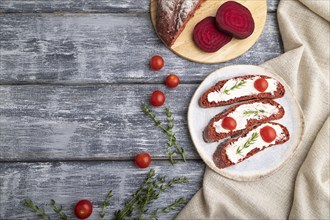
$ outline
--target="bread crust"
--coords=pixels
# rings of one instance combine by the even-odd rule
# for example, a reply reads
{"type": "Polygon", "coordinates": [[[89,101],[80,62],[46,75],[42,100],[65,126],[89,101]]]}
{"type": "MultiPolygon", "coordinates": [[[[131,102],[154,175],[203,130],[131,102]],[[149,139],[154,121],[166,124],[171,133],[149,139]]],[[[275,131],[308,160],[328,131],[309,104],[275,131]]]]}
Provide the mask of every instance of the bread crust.
{"type": "Polygon", "coordinates": [[[186,0],[157,0],[156,29],[158,34],[162,40],[168,47],[172,46],[185,27],[188,21],[193,17],[195,12],[205,0],[199,0],[196,4],[187,15],[180,13],[181,7],[186,0]],[[170,11],[169,8],[162,8],[162,1],[173,1],[173,7],[170,11]],[[182,20],[182,24],[178,25],[178,20],[182,20]]]}
{"type": "Polygon", "coordinates": [[[214,86],[207,90],[201,97],[199,101],[200,106],[204,108],[208,108],[213,107],[228,105],[237,102],[256,99],[271,99],[283,97],[285,93],[285,89],[283,85],[278,81],[277,87],[276,91],[272,94],[268,92],[261,92],[255,95],[248,95],[239,97],[225,101],[215,102],[208,102],[208,101],[207,97],[209,93],[217,91],[221,91],[220,90],[226,82],[232,79],[243,79],[241,80],[252,78],[258,76],[265,79],[272,79],[274,78],[268,76],[262,75],[245,75],[243,76],[239,76],[229,79],[220,81],[214,86]]]}
{"type": "Polygon", "coordinates": [[[236,163],[234,163],[228,159],[228,157],[226,153],[226,150],[230,144],[236,141],[240,138],[246,137],[247,134],[258,127],[263,125],[264,124],[259,124],[247,130],[239,136],[235,138],[230,139],[224,143],[220,144],[217,148],[213,155],[213,161],[217,167],[221,169],[234,165],[243,161],[261,151],[265,149],[276,145],[285,143],[286,142],[290,139],[290,135],[288,129],[284,126],[278,123],[270,122],[268,122],[269,124],[278,125],[281,127],[285,136],[283,139],[275,140],[277,141],[273,144],[269,145],[268,147],[264,146],[260,149],[256,148],[250,151],[245,157],[241,159],[236,163]]]}
{"type": "Polygon", "coordinates": [[[285,112],[284,108],[278,103],[273,100],[269,99],[263,99],[261,100],[252,100],[240,103],[237,104],[227,109],[213,117],[210,121],[206,128],[204,129],[203,136],[205,142],[209,143],[218,141],[222,139],[242,133],[245,129],[252,127],[259,123],[263,123],[274,120],[278,120],[284,116],[285,112]],[[213,124],[221,119],[225,118],[228,115],[233,112],[239,107],[243,105],[250,104],[254,104],[252,103],[257,103],[270,104],[277,107],[278,109],[278,113],[270,115],[269,117],[265,117],[261,119],[249,119],[247,122],[246,128],[238,130],[233,131],[229,131],[225,133],[217,133],[215,128],[214,128],[213,124]]]}

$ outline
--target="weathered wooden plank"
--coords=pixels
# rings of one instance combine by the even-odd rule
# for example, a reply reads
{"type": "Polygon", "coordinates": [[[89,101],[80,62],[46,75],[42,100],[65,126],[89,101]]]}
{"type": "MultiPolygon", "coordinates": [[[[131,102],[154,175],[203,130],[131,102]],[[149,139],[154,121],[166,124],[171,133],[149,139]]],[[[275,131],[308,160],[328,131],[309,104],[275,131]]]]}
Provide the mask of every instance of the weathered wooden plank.
{"type": "Polygon", "coordinates": [[[76,14],[66,15],[50,14],[32,15],[6,14],[0,15],[0,84],[35,83],[134,83],[161,83],[165,74],[174,72],[179,75],[182,83],[198,83],[208,74],[218,68],[231,64],[238,64],[247,63],[256,65],[275,57],[283,52],[275,13],[270,13],[267,18],[267,22],[263,33],[260,39],[247,53],[236,59],[226,63],[211,65],[193,63],[179,57],[166,48],[157,37],[150,22],[149,14],[76,14]],[[166,64],[162,71],[150,71],[148,65],[150,57],[155,54],[161,54],[165,59],[166,64]]]}
{"type": "MultiPolygon", "coordinates": [[[[72,13],[83,12],[97,12],[101,13],[108,12],[114,13],[123,12],[149,12],[149,0],[120,0],[122,1],[114,0],[86,0],[84,1],[70,0],[52,1],[46,0],[0,0],[0,12],[11,13],[33,13],[40,12],[44,13],[61,12],[68,12],[72,13]]],[[[276,10],[279,0],[268,0],[268,11],[271,12],[277,11],[276,10]]]]}
{"type": "MultiPolygon", "coordinates": [[[[169,106],[173,113],[175,120],[174,130],[179,144],[184,148],[187,158],[199,158],[188,133],[187,120],[186,116],[188,105],[197,85],[181,85],[175,89],[167,89],[165,85],[151,84],[147,85],[134,84],[130,85],[62,86],[58,85],[50,86],[35,85],[19,86],[0,86],[0,161],[23,161],[72,160],[117,160],[132,159],[137,152],[147,151],[155,158],[167,158],[166,144],[169,138],[156,127],[148,115],[144,114],[141,108],[141,102],[148,102],[151,93],[155,90],[160,89],[167,95],[165,106],[169,106]]],[[[167,125],[164,107],[156,108],[151,107],[159,119],[167,125]]]]}
{"type": "MultiPolygon", "coordinates": [[[[99,215],[105,195],[109,190],[113,190],[113,197],[110,201],[110,206],[107,210],[105,219],[109,219],[113,216],[113,212],[123,207],[123,202],[136,190],[143,181],[149,169],[142,170],[136,168],[132,162],[86,162],[82,163],[78,162],[68,163],[57,162],[55,163],[4,163],[0,164],[0,219],[37,219],[21,202],[26,198],[30,198],[39,205],[46,204],[45,209],[52,219],[58,219],[52,210],[49,204],[49,199],[55,199],[58,203],[63,205],[63,210],[71,219],[75,219],[73,215],[73,208],[75,203],[81,199],[85,198],[92,201],[94,210],[90,219],[99,219],[99,215]]],[[[189,178],[189,183],[184,185],[178,185],[164,194],[161,194],[158,200],[151,204],[150,211],[165,206],[180,197],[184,197],[188,201],[197,191],[201,186],[201,181],[204,170],[204,164],[200,161],[190,161],[172,166],[163,161],[152,162],[151,168],[154,168],[159,176],[166,176],[169,178],[185,176],[189,178]]],[[[179,211],[178,210],[162,216],[160,219],[173,219],[179,211]]]]}
{"type": "Polygon", "coordinates": [[[77,13],[81,12],[106,13],[139,12],[149,12],[149,0],[96,0],[86,0],[82,1],[72,0],[56,0],[58,1],[40,0],[2,0],[0,3],[0,8],[2,12],[7,13],[45,13],[62,12],[77,13]]]}

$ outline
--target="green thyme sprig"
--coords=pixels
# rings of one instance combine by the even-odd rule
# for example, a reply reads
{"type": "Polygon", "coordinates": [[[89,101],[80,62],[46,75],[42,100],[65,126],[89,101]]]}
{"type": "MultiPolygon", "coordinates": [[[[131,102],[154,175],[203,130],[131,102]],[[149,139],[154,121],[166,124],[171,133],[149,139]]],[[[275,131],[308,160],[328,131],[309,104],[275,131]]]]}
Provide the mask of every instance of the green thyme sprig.
{"type": "Polygon", "coordinates": [[[24,199],[23,204],[31,209],[36,215],[45,220],[49,220],[50,219],[46,214],[44,209],[40,209],[37,205],[35,205],[33,201],[29,199],[24,199]]]}
{"type": "Polygon", "coordinates": [[[130,217],[135,209],[136,209],[136,205],[140,194],[144,189],[144,188],[150,184],[152,180],[155,175],[155,171],[156,170],[152,169],[148,172],[148,174],[142,185],[139,188],[133,195],[131,199],[127,202],[125,203],[124,208],[115,212],[114,220],[121,220],[125,218],[126,217],[130,217]]]}
{"type": "Polygon", "coordinates": [[[102,220],[104,218],[105,214],[105,209],[110,205],[109,201],[112,196],[112,191],[109,191],[107,194],[105,199],[102,205],[103,205],[100,215],[100,219],[102,220]]]}
{"type": "MultiPolygon", "coordinates": [[[[164,192],[168,189],[173,187],[178,184],[184,184],[188,183],[188,178],[184,177],[178,178],[174,178],[170,180],[167,183],[165,177],[161,177],[154,181],[148,188],[147,193],[141,195],[141,201],[144,201],[140,204],[142,205],[140,208],[140,213],[137,219],[141,220],[146,218],[142,217],[147,214],[147,210],[148,206],[152,201],[157,199],[160,193],[164,192]]],[[[173,206],[171,210],[168,210],[168,212],[175,209],[178,206],[173,206]]],[[[168,209],[168,207],[167,207],[166,207],[161,210],[168,209]]],[[[168,213],[166,212],[162,212],[157,215],[164,213],[168,213]]]]}
{"type": "Polygon", "coordinates": [[[240,154],[241,153],[243,149],[247,148],[256,142],[256,141],[259,136],[258,132],[254,132],[251,136],[243,146],[238,148],[236,152],[236,154],[240,154]]]}
{"type": "MultiPolygon", "coordinates": [[[[155,200],[159,198],[160,193],[164,192],[168,189],[173,187],[177,184],[184,184],[188,182],[188,178],[184,177],[180,178],[174,178],[166,182],[165,177],[157,178],[155,176],[155,172],[152,168],[149,172],[147,177],[142,185],[133,195],[131,199],[127,202],[122,210],[118,210],[115,214],[114,220],[121,220],[127,217],[131,217],[133,213],[137,213],[137,219],[141,220],[146,218],[143,217],[148,215],[147,213],[149,205],[155,200]]],[[[162,210],[166,208],[166,211],[174,210],[179,204],[170,207],[171,209],[168,207],[163,208],[162,210]]],[[[157,212],[157,215],[162,213],[166,212],[157,212]]],[[[154,214],[154,212],[151,214],[150,215],[154,214]]]]}
{"type": "Polygon", "coordinates": [[[56,200],[51,199],[50,202],[50,203],[53,208],[54,212],[58,215],[61,220],[68,220],[68,218],[64,212],[63,214],[62,207],[63,206],[58,207],[55,201],[56,200]]]}
{"type": "Polygon", "coordinates": [[[249,115],[248,116],[252,115],[256,116],[260,113],[265,113],[266,111],[262,109],[260,110],[246,110],[242,113],[245,115],[249,115]]]}
{"type": "MultiPolygon", "coordinates": [[[[168,147],[168,151],[169,159],[172,165],[173,165],[177,162],[173,159],[173,152],[172,148],[174,143],[174,139],[170,136],[169,137],[169,141],[167,143],[168,147]]],[[[168,130],[171,134],[174,132],[172,132],[174,125],[172,114],[169,109],[169,108],[166,107],[165,109],[168,123],[169,123],[168,126],[168,130]]]]}
{"type": "Polygon", "coordinates": [[[224,94],[229,95],[231,94],[229,92],[233,90],[238,89],[244,86],[245,86],[246,82],[245,80],[241,80],[243,81],[239,81],[235,83],[235,85],[228,89],[225,89],[223,92],[224,94]]]}
{"type": "Polygon", "coordinates": [[[175,152],[181,155],[181,157],[185,162],[186,160],[184,153],[184,149],[177,144],[177,140],[175,135],[173,132],[173,128],[174,126],[172,114],[169,108],[165,108],[166,116],[167,116],[168,126],[166,129],[159,120],[158,121],[156,117],[154,114],[151,109],[149,109],[147,105],[144,103],[142,103],[141,106],[145,114],[149,115],[151,118],[155,123],[155,125],[159,127],[169,138],[169,140],[167,144],[168,146],[168,151],[169,159],[172,165],[175,164],[175,159],[174,161],[173,156],[174,152],[172,151],[172,147],[175,146],[176,150],[175,152]]]}
{"type": "Polygon", "coordinates": [[[188,178],[186,177],[181,177],[179,178],[174,178],[166,183],[166,184],[161,185],[159,188],[159,190],[163,192],[167,189],[172,187],[176,184],[183,184],[188,183],[188,178]]]}
{"type": "Polygon", "coordinates": [[[182,197],[180,197],[180,198],[176,200],[172,203],[164,208],[160,209],[157,209],[150,214],[148,218],[157,219],[157,217],[161,214],[169,213],[170,211],[175,210],[176,210],[178,206],[182,205],[185,201],[186,200],[182,197]]]}
{"type": "MultiPolygon", "coordinates": [[[[177,143],[175,135],[173,132],[174,122],[173,122],[174,120],[172,116],[172,114],[169,108],[166,107],[165,110],[167,118],[169,124],[168,126],[168,130],[171,135],[169,136],[169,140],[168,145],[170,149],[171,149],[173,145],[175,146],[177,153],[179,153],[184,161],[186,161],[183,148],[180,147],[177,143]]],[[[172,157],[171,163],[173,164],[175,163],[175,162],[172,157]],[[173,163],[172,162],[173,160],[173,163]]],[[[171,159],[171,155],[169,151],[170,160],[171,159]]],[[[172,150],[171,151],[172,153],[172,150]]]]}

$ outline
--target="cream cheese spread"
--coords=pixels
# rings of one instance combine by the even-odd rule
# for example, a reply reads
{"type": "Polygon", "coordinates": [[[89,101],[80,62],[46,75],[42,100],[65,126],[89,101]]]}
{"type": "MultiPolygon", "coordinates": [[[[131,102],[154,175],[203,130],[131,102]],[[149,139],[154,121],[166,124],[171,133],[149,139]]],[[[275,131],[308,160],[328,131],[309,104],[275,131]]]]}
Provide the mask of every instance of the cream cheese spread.
{"type": "MultiPolygon", "coordinates": [[[[226,117],[231,117],[236,120],[237,125],[236,126],[236,127],[233,131],[244,129],[246,128],[249,119],[255,119],[259,120],[264,118],[269,117],[273,114],[277,114],[279,111],[278,106],[275,106],[269,103],[254,102],[256,103],[251,103],[242,105],[236,108],[233,112],[229,113],[226,117]]],[[[222,127],[222,123],[223,119],[221,119],[213,123],[213,127],[214,127],[216,132],[219,133],[226,133],[230,132],[227,130],[222,127]]]]}
{"type": "Polygon", "coordinates": [[[231,162],[236,163],[241,159],[245,158],[247,154],[251,151],[256,148],[261,149],[264,147],[268,147],[273,144],[278,140],[281,140],[285,138],[285,135],[281,127],[282,126],[266,123],[249,132],[245,137],[241,138],[240,138],[236,141],[230,144],[226,149],[226,153],[228,157],[228,158],[231,162]],[[270,143],[265,142],[260,135],[260,129],[261,129],[266,126],[269,126],[275,129],[277,135],[274,141],[270,143]],[[250,139],[255,132],[257,132],[258,136],[255,141],[249,147],[245,148],[243,148],[244,144],[250,139]]]}

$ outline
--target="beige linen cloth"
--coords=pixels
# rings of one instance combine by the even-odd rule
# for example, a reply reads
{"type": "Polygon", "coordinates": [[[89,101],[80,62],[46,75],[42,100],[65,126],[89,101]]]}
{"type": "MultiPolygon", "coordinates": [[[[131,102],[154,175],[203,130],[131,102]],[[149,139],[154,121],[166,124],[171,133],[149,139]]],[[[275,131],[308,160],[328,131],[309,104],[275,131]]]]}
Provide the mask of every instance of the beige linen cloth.
{"type": "Polygon", "coordinates": [[[292,158],[279,170],[266,178],[252,182],[241,182],[228,179],[217,174],[207,167],[205,171],[202,187],[177,217],[177,219],[330,219],[329,208],[329,122],[329,23],[330,19],[329,10],[330,0],[281,0],[277,12],[280,30],[286,53],[262,65],[281,76],[291,87],[301,106],[305,117],[305,131],[303,140],[292,158]]]}

